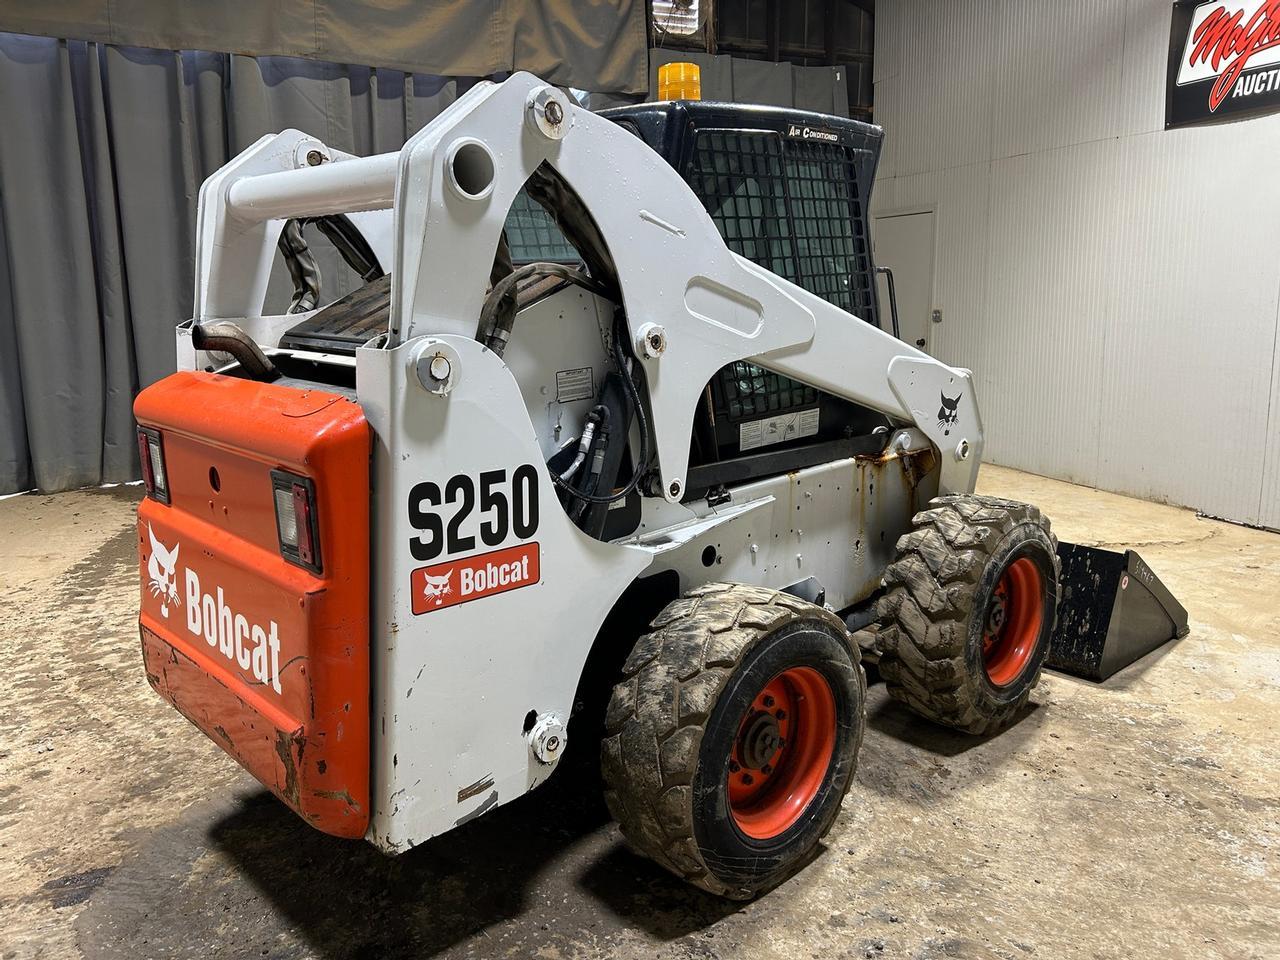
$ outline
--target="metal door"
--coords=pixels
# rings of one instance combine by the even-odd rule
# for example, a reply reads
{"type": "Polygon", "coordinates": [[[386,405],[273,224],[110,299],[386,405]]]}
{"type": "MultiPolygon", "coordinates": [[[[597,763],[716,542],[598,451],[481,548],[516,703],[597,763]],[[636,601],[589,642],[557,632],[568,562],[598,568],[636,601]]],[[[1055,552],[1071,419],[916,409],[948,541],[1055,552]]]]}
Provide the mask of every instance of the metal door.
{"type": "MultiPolygon", "coordinates": [[[[900,215],[890,215],[875,218],[872,225],[872,238],[875,264],[892,270],[896,290],[901,340],[932,353],[934,318],[933,288],[935,215],[932,211],[900,215]]],[[[882,273],[877,279],[883,326],[889,330],[890,301],[885,277],[882,273]]]]}

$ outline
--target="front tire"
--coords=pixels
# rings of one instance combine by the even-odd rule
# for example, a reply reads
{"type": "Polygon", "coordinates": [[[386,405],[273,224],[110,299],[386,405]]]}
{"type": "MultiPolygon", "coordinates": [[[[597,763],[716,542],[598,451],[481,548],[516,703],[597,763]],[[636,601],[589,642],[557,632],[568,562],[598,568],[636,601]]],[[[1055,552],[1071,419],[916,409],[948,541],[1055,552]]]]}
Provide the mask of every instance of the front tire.
{"type": "Polygon", "coordinates": [[[669,605],[637,643],[610,700],[601,754],[607,804],[631,846],[682,878],[713,893],[743,900],[780,882],[805,863],[834,822],[852,779],[865,724],[865,681],[856,647],[850,644],[841,621],[823,609],[784,593],[738,584],[708,584],[669,605]]]}
{"type": "Polygon", "coordinates": [[[898,539],[896,558],[884,575],[886,594],[878,601],[880,668],[889,695],[928,719],[974,734],[989,734],[1009,725],[1027,703],[1049,650],[1059,599],[1060,564],[1048,521],[1030,504],[976,495],[950,495],[932,499],[929,508],[912,518],[916,529],[898,539]]]}

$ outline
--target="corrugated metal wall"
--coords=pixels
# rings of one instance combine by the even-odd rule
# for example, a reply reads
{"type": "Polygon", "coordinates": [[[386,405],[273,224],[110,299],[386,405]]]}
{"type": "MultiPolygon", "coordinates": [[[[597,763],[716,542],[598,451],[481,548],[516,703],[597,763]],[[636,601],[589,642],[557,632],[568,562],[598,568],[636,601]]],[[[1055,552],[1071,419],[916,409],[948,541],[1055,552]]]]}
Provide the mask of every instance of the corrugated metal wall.
{"type": "Polygon", "coordinates": [[[873,213],[935,209],[937,230],[933,300],[946,319],[932,334],[938,356],[976,371],[991,461],[1138,496],[1192,506],[1215,515],[1280,528],[1280,353],[1280,116],[1172,131],[1162,129],[1171,6],[1168,0],[882,0],[876,5],[875,118],[887,131],[873,213]]]}

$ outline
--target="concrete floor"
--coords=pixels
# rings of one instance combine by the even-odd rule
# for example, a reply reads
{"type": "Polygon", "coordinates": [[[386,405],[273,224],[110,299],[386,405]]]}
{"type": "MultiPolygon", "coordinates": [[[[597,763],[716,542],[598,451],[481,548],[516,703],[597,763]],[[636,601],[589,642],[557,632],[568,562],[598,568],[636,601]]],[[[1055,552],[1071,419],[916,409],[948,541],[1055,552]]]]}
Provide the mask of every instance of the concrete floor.
{"type": "Polygon", "coordinates": [[[918,958],[1256,958],[1280,956],[1280,748],[1280,536],[1196,518],[1192,513],[989,467],[980,489],[1039,503],[1063,538],[1096,544],[1135,545],[1191,612],[1191,635],[1099,686],[1052,674],[1019,724],[995,739],[971,740],[915,719],[872,687],[868,733],[855,783],[824,852],[800,875],[753,904],[731,904],[700,894],[626,851],[594,801],[570,784],[556,783],[396,859],[310,831],[149,690],[143,676],[134,621],[138,592],[132,526],[137,487],[0,501],[0,958],[300,957],[339,958],[427,957],[918,958]]]}

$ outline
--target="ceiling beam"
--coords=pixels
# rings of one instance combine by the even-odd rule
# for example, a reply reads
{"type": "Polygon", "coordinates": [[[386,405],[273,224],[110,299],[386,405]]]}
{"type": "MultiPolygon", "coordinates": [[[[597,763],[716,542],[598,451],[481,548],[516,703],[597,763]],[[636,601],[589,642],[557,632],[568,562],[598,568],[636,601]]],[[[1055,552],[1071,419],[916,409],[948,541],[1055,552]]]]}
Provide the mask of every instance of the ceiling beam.
{"type": "Polygon", "coordinates": [[[839,0],[825,0],[824,9],[824,38],[825,54],[824,61],[828,66],[836,64],[836,51],[837,11],[836,4],[839,0]]]}
{"type": "Polygon", "coordinates": [[[780,61],[781,14],[782,10],[780,0],[766,0],[766,55],[768,60],[775,62],[780,61]]]}

